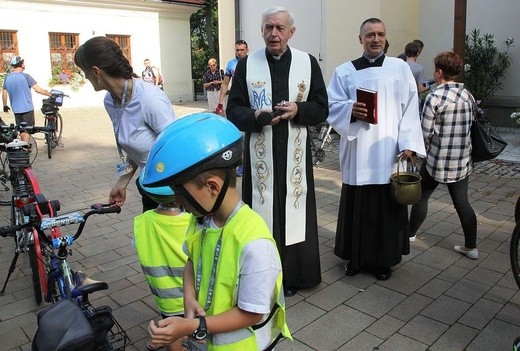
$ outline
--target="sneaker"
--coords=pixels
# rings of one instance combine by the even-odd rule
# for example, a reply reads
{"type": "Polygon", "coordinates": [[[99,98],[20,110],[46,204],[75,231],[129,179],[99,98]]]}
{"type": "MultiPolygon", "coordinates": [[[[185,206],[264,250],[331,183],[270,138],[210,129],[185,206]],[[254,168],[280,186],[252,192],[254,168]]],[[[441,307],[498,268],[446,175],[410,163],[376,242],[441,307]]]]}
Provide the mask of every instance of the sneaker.
{"type": "Polygon", "coordinates": [[[241,165],[237,166],[236,171],[236,173],[237,177],[241,177],[243,174],[243,167],[244,166],[241,165]]]}
{"type": "Polygon", "coordinates": [[[463,246],[455,245],[454,248],[455,251],[472,259],[477,259],[478,257],[478,249],[474,248],[475,249],[468,249],[463,246]]]}
{"type": "Polygon", "coordinates": [[[414,235],[409,237],[409,241],[412,242],[414,242],[416,239],[416,234],[414,235]]]}

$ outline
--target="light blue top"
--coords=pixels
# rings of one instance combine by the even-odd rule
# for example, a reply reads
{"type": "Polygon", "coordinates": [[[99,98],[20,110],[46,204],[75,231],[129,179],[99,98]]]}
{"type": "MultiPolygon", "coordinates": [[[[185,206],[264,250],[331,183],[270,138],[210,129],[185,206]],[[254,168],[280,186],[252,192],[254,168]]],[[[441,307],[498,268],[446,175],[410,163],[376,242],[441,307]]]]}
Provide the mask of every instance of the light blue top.
{"type": "Polygon", "coordinates": [[[34,110],[31,92],[31,87],[36,85],[36,81],[28,74],[21,72],[12,72],[5,77],[3,89],[7,90],[13,113],[18,114],[29,112],[34,110]]]}
{"type": "Polygon", "coordinates": [[[229,61],[226,67],[225,74],[226,76],[233,77],[234,75],[235,69],[238,62],[238,60],[235,56],[235,58],[229,61]]]}
{"type": "Polygon", "coordinates": [[[144,80],[133,78],[132,93],[130,100],[123,107],[115,106],[111,94],[107,93],[104,100],[105,108],[111,119],[114,130],[117,134],[121,147],[127,154],[128,158],[134,162],[141,168],[145,166],[149,152],[154,144],[157,137],[168,125],[176,119],[172,105],[166,94],[158,87],[145,82],[144,80]]]}

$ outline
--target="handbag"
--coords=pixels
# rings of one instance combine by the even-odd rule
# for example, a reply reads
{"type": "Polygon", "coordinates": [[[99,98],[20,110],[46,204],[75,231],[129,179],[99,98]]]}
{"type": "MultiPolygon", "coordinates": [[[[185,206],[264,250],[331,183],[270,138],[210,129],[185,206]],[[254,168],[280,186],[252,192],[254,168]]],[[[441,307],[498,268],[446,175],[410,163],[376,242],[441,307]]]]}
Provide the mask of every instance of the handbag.
{"type": "Polygon", "coordinates": [[[480,162],[496,158],[504,149],[508,144],[502,139],[500,135],[493,130],[485,113],[476,103],[471,93],[470,96],[473,102],[473,119],[471,127],[471,134],[472,150],[471,155],[474,162],[480,162]]]}

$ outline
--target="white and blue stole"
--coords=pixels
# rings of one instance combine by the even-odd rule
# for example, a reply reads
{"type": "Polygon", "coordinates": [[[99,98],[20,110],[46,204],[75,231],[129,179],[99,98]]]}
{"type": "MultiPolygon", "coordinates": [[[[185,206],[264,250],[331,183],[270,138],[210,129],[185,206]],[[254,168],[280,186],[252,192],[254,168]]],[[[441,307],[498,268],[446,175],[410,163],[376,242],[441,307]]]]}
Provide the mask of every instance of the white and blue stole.
{"type": "MultiPolygon", "coordinates": [[[[305,241],[306,223],[306,200],[307,192],[306,169],[306,149],[307,127],[295,124],[292,120],[288,122],[287,167],[287,196],[285,206],[286,213],[285,244],[287,246],[305,241]]],[[[252,178],[252,208],[263,217],[269,228],[273,233],[273,202],[274,178],[273,153],[280,151],[273,148],[272,129],[269,125],[264,127],[260,133],[252,133],[249,146],[252,178]]],[[[249,55],[247,61],[247,75],[246,79],[251,107],[256,110],[261,109],[272,109],[273,105],[270,72],[264,47],[249,55]]],[[[311,73],[311,62],[307,53],[291,48],[292,59],[289,75],[289,101],[306,101],[309,92],[311,73]]]]}

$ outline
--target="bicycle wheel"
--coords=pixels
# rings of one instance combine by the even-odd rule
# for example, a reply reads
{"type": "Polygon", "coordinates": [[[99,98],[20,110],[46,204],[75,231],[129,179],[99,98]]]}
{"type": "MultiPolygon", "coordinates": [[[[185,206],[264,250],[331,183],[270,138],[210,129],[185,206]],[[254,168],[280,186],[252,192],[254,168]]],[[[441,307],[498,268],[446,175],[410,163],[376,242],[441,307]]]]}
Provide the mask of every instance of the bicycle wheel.
{"type": "Polygon", "coordinates": [[[510,258],[511,266],[515,281],[520,290],[520,261],[519,263],[520,257],[519,249],[520,233],[520,223],[517,223],[513,231],[510,244],[510,258]]]}
{"type": "Polygon", "coordinates": [[[57,138],[56,139],[56,146],[63,146],[62,143],[62,142],[63,122],[61,114],[57,113],[56,120],[56,132],[55,134],[57,138]]]}
{"type": "Polygon", "coordinates": [[[29,150],[30,154],[29,155],[30,159],[29,160],[31,165],[32,165],[38,154],[38,148],[36,140],[32,135],[30,135],[29,144],[29,150]]]}
{"type": "MultiPolygon", "coordinates": [[[[53,135],[52,137],[53,132],[46,132],[45,135],[47,150],[49,160],[50,159],[52,158],[52,153],[53,135]]],[[[51,125],[50,123],[49,125],[51,125]]]]}
{"type": "Polygon", "coordinates": [[[7,152],[0,152],[0,206],[8,206],[11,204],[12,190],[12,186],[9,177],[10,176],[7,156],[7,152]]]}
{"type": "Polygon", "coordinates": [[[520,195],[519,198],[517,200],[515,208],[515,222],[518,223],[520,222],[520,195]]]}

